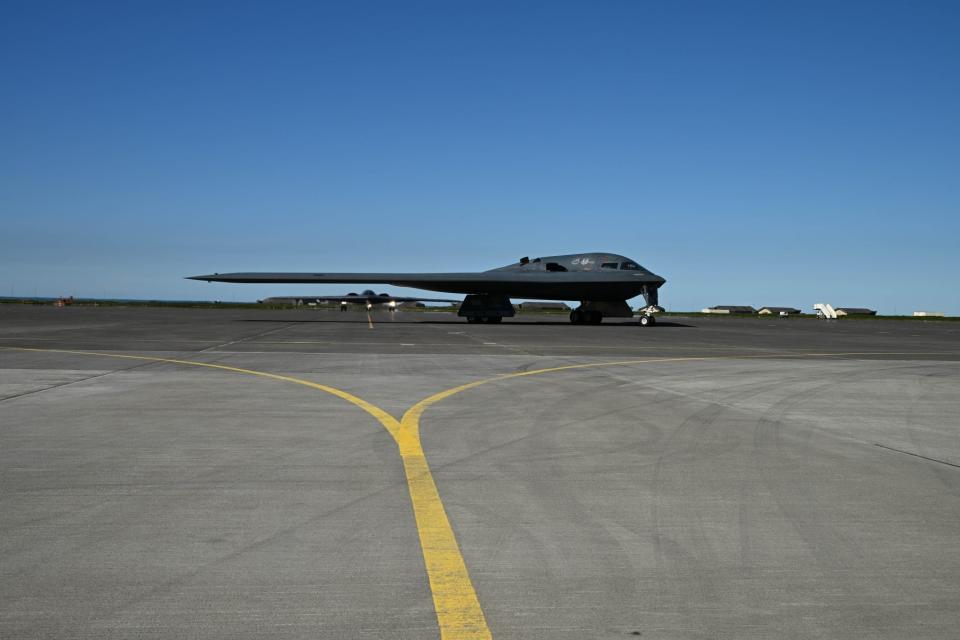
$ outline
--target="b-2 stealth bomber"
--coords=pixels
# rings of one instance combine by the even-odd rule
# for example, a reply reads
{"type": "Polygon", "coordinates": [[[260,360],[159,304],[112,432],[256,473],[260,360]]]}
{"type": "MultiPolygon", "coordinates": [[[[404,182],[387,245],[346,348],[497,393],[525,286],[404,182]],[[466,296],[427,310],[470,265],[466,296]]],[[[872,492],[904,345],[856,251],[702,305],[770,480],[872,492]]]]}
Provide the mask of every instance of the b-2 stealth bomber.
{"type": "Polygon", "coordinates": [[[570,312],[570,321],[575,324],[598,324],[606,317],[633,317],[633,312],[627,303],[628,299],[642,294],[647,305],[640,312],[639,323],[644,326],[655,324],[655,312],[663,311],[658,304],[658,290],[667,281],[628,258],[617,254],[594,252],[529,259],[525,257],[518,262],[484,272],[444,273],[221,273],[191,276],[193,280],[240,283],[293,283],[308,284],[349,283],[384,284],[466,295],[457,314],[471,322],[499,323],[505,317],[512,317],[515,313],[509,298],[549,300],[580,300],[580,305],[570,312]]]}
{"type": "Polygon", "coordinates": [[[387,293],[378,294],[372,290],[368,289],[360,293],[352,292],[338,296],[318,296],[314,295],[300,296],[282,296],[264,299],[260,301],[266,304],[275,303],[286,303],[291,300],[294,304],[315,303],[339,303],[341,311],[345,311],[349,305],[364,305],[368,312],[377,306],[384,305],[391,312],[396,310],[398,304],[418,302],[459,303],[459,300],[417,297],[393,296],[387,293]]]}

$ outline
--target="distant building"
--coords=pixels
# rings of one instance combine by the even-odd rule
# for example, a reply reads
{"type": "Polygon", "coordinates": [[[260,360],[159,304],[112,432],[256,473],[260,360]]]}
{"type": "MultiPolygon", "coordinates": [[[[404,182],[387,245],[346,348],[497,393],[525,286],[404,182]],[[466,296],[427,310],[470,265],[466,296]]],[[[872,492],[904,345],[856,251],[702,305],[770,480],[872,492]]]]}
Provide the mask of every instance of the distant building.
{"type": "Polygon", "coordinates": [[[931,311],[914,311],[913,314],[914,317],[946,317],[945,312],[931,311]]]}
{"type": "Polygon", "coordinates": [[[863,308],[837,307],[836,312],[837,316],[864,315],[876,315],[876,311],[871,309],[863,308]]]}
{"type": "Polygon", "coordinates": [[[717,306],[706,308],[702,310],[702,313],[721,314],[754,314],[758,311],[751,306],[731,305],[717,305],[717,306]]]}
{"type": "Polygon", "coordinates": [[[518,305],[521,311],[543,311],[547,310],[556,311],[569,311],[570,307],[566,303],[560,302],[544,302],[537,301],[533,302],[523,302],[518,305]]]}
{"type": "Polygon", "coordinates": [[[792,315],[801,313],[801,310],[789,307],[781,307],[767,306],[759,309],[758,314],[763,315],[792,315]]]}

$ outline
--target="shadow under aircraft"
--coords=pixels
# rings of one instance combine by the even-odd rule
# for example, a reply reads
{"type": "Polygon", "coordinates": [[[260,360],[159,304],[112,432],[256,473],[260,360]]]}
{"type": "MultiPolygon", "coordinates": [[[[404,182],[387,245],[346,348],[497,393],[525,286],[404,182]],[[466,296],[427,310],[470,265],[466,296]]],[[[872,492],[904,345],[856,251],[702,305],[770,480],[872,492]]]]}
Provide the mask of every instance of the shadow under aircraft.
{"type": "MultiPolygon", "coordinates": [[[[647,305],[640,309],[639,324],[647,326],[655,323],[655,313],[664,311],[658,304],[658,290],[667,281],[627,257],[611,253],[593,252],[530,259],[525,257],[515,263],[483,272],[441,273],[292,273],[279,272],[224,273],[190,276],[193,280],[239,283],[297,283],[301,284],[354,283],[385,284],[441,292],[466,294],[457,314],[471,322],[500,323],[502,318],[516,315],[510,299],[515,298],[546,300],[580,300],[580,305],[570,312],[570,321],[575,324],[599,324],[605,317],[620,318],[635,315],[626,300],[642,294],[647,305]]],[[[330,297],[339,301],[345,297],[330,297]]]]}
{"type": "Polygon", "coordinates": [[[339,303],[341,311],[346,311],[349,305],[364,305],[368,311],[379,305],[385,305],[389,311],[395,311],[398,304],[413,302],[433,302],[455,304],[461,301],[452,299],[441,299],[417,297],[393,296],[387,293],[378,294],[368,288],[359,294],[354,292],[337,296],[287,296],[266,298],[259,302],[266,304],[279,303],[296,304],[300,305],[314,303],[339,303]]]}

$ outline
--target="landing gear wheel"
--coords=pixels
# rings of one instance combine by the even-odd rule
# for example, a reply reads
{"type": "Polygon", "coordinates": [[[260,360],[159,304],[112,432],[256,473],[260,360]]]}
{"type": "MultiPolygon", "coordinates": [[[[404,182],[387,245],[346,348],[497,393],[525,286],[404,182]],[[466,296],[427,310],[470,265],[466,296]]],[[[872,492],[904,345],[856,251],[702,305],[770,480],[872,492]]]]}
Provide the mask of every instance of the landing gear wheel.
{"type": "Polygon", "coordinates": [[[467,322],[471,324],[480,322],[481,318],[474,316],[467,316],[467,322]]]}
{"type": "Polygon", "coordinates": [[[499,316],[487,316],[485,319],[486,323],[491,324],[496,324],[501,322],[503,317],[499,316]]]}
{"type": "Polygon", "coordinates": [[[654,316],[650,315],[642,315],[639,319],[639,324],[642,326],[652,326],[656,324],[656,320],[654,316]]]}
{"type": "Polygon", "coordinates": [[[604,315],[601,312],[588,310],[574,309],[570,314],[570,322],[573,324],[601,324],[604,315]]]}

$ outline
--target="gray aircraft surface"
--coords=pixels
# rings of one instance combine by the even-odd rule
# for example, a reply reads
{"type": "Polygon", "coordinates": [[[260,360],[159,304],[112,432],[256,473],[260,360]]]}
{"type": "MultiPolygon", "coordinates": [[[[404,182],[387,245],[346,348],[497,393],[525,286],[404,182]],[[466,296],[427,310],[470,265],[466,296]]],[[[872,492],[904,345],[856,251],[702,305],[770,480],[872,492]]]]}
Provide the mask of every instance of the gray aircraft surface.
{"type": "Polygon", "coordinates": [[[347,294],[334,296],[286,296],[263,299],[263,303],[294,301],[299,304],[310,303],[333,302],[339,303],[341,311],[345,311],[349,305],[364,305],[367,310],[372,310],[374,306],[385,305],[389,311],[394,311],[398,304],[409,302],[426,302],[459,303],[460,300],[417,297],[393,296],[387,293],[378,294],[368,289],[360,293],[352,292],[347,294]]]}
{"type": "Polygon", "coordinates": [[[647,305],[641,309],[639,323],[645,326],[655,323],[655,313],[663,310],[658,305],[658,290],[667,281],[628,258],[613,253],[592,252],[530,259],[525,257],[516,263],[483,272],[443,273],[218,273],[188,277],[195,280],[240,283],[361,283],[394,285],[442,292],[467,294],[457,314],[472,322],[498,323],[505,317],[511,317],[515,314],[509,298],[552,300],[579,300],[580,304],[569,316],[573,324],[599,324],[604,317],[632,317],[633,313],[626,300],[642,294],[647,305]]]}

